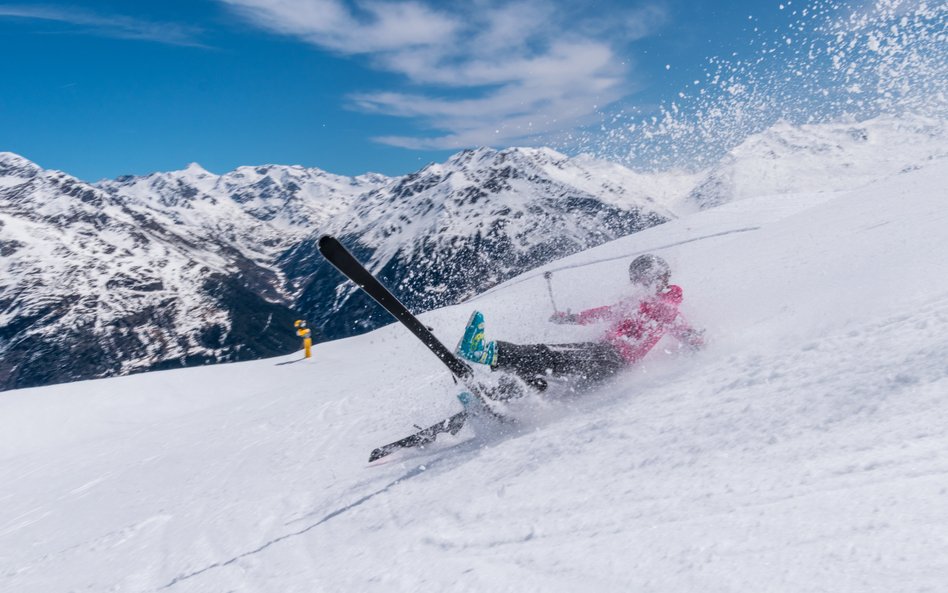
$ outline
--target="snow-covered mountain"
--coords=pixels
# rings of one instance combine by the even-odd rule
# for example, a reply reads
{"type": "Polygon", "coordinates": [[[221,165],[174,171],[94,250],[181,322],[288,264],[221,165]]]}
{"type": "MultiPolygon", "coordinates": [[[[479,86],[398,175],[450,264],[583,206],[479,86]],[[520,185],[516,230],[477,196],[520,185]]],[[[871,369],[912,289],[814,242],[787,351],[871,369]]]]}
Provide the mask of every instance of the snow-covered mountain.
{"type": "Polygon", "coordinates": [[[944,121],[926,117],[905,115],[900,117],[884,116],[860,122],[836,124],[816,124],[797,126],[782,122],[759,134],[752,135],[731,151],[718,163],[700,176],[688,199],[702,207],[709,207],[733,200],[762,195],[807,192],[823,192],[857,188],[948,155],[948,133],[944,121]]]}
{"type": "Polygon", "coordinates": [[[223,175],[214,175],[195,163],[183,170],[153,174],[141,177],[125,176],[113,181],[101,181],[96,185],[130,207],[159,212],[178,228],[200,236],[215,237],[228,243],[255,259],[272,260],[284,250],[344,213],[358,196],[388,182],[388,178],[374,173],[352,178],[329,174],[319,169],[296,166],[278,166],[242,167],[223,175]]]}
{"type": "MultiPolygon", "coordinates": [[[[484,148],[461,152],[442,164],[433,164],[359,197],[335,232],[413,310],[425,310],[457,302],[540,264],[663,222],[675,216],[661,203],[667,196],[638,184],[640,177],[624,168],[585,159],[571,159],[549,149],[514,148],[500,151],[484,148]]],[[[353,326],[369,329],[388,322],[388,315],[362,293],[347,285],[340,290],[333,283],[307,281],[337,276],[308,241],[281,258],[281,265],[294,283],[303,287],[298,304],[301,310],[318,311],[318,324],[328,337],[351,335],[353,326]]]]}
{"type": "Polygon", "coordinates": [[[281,237],[247,217],[240,220],[222,199],[215,202],[194,194],[172,211],[164,201],[158,207],[81,182],[61,172],[47,171],[9,152],[0,156],[0,231],[2,238],[0,293],[0,389],[120,374],[154,368],[253,358],[289,351],[296,341],[268,327],[292,323],[291,299],[282,291],[282,276],[261,254],[280,245],[281,237]],[[215,207],[230,219],[226,227],[214,220],[215,207]],[[245,223],[239,234],[234,221],[245,223]]]}
{"type": "Polygon", "coordinates": [[[414,592],[419,591],[616,592],[838,592],[943,591],[948,567],[946,496],[948,489],[948,257],[945,211],[948,159],[926,160],[911,170],[848,191],[761,195],[693,213],[535,269],[467,302],[421,316],[445,343],[455,343],[473,307],[486,313],[488,338],[532,342],[595,337],[600,328],[553,325],[543,272],[550,271],[558,306],[578,309],[610,302],[629,289],[624,269],[639,252],[657,252],[671,262],[689,322],[707,329],[708,346],[695,356],[683,355],[669,339],[608,386],[577,396],[538,395],[508,404],[520,422],[506,430],[464,428],[458,435],[366,465],[369,450],[460,409],[451,378],[436,358],[398,324],[353,338],[318,344],[310,361],[293,356],[5,392],[0,402],[0,592],[157,591],[172,593],[307,591],[414,592]]]}
{"type": "Polygon", "coordinates": [[[334,231],[373,263],[414,309],[450,303],[546,261],[664,221],[671,215],[661,204],[662,190],[643,190],[632,171],[588,159],[569,159],[550,150],[512,149],[500,152],[484,149],[460,154],[442,165],[431,165],[416,174],[394,179],[372,174],[352,178],[332,175],[318,169],[282,166],[245,167],[217,176],[194,164],[183,170],[88,184],[57,171],[47,171],[15,154],[0,154],[0,220],[4,274],[0,288],[0,389],[106,376],[159,368],[246,359],[287,352],[296,346],[291,320],[302,315],[317,327],[317,339],[338,339],[388,322],[368,301],[339,288],[342,279],[317,256],[314,243],[320,234],[334,231]]]}

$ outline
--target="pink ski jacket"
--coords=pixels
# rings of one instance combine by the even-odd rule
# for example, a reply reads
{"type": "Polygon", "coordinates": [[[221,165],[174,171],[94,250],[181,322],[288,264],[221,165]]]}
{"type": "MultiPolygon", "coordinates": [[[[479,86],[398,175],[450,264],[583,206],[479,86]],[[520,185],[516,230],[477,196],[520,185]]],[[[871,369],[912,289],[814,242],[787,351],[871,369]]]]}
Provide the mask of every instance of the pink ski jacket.
{"type": "Polygon", "coordinates": [[[642,300],[626,299],[615,304],[586,310],[577,314],[576,323],[586,325],[600,321],[610,322],[602,339],[613,345],[630,365],[641,359],[658,343],[665,333],[669,332],[680,341],[694,348],[700,348],[703,344],[701,333],[694,330],[679,313],[678,309],[682,301],[683,292],[680,286],[670,285],[667,289],[655,295],[642,300]]]}

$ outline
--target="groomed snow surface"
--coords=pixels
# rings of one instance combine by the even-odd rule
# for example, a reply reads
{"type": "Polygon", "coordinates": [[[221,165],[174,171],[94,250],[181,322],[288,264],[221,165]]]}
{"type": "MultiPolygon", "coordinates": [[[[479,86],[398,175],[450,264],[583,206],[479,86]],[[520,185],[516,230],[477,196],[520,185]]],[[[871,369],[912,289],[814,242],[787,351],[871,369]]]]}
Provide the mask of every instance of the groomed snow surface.
{"type": "MultiPolygon", "coordinates": [[[[316,347],[311,362],[298,356],[0,393],[0,591],[31,593],[82,591],[259,592],[416,591],[670,592],[945,591],[948,562],[948,215],[945,209],[948,168],[941,159],[854,191],[754,197],[679,219],[550,265],[557,304],[575,310],[612,301],[629,288],[625,270],[632,255],[651,250],[669,259],[685,292],[684,314],[707,331],[709,346],[697,355],[684,355],[671,339],[612,384],[581,396],[532,397],[511,407],[521,424],[508,432],[466,429],[423,450],[404,451],[369,466],[368,451],[459,409],[451,379],[432,355],[398,326],[316,347]]],[[[551,308],[541,268],[462,305],[422,316],[453,347],[472,308],[485,311],[489,337],[517,341],[573,341],[596,329],[548,325],[551,308]]]]}

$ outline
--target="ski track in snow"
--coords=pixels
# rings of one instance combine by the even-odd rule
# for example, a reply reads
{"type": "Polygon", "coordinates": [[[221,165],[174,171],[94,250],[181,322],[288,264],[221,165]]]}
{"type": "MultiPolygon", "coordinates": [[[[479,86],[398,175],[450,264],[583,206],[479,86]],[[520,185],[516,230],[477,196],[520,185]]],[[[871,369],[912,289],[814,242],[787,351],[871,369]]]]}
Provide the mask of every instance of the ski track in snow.
{"type": "MultiPolygon", "coordinates": [[[[384,463],[366,464],[369,450],[458,410],[452,379],[424,347],[394,324],[363,336],[317,345],[312,360],[289,357],[6,392],[0,401],[0,590],[42,593],[79,590],[150,591],[704,591],[942,591],[948,568],[948,524],[944,511],[948,487],[948,271],[944,205],[948,167],[941,162],[852,192],[758,197],[688,216],[552,264],[557,301],[576,309],[606,303],[626,290],[627,255],[662,245],[685,292],[684,314],[708,331],[709,347],[694,357],[678,352],[673,340],[663,341],[648,359],[612,383],[582,396],[532,397],[509,408],[523,420],[515,430],[444,435],[427,448],[396,453],[384,463]]],[[[551,326],[546,281],[537,270],[471,302],[422,316],[451,347],[475,303],[487,314],[487,337],[523,341],[584,339],[597,328],[551,326]]]]}

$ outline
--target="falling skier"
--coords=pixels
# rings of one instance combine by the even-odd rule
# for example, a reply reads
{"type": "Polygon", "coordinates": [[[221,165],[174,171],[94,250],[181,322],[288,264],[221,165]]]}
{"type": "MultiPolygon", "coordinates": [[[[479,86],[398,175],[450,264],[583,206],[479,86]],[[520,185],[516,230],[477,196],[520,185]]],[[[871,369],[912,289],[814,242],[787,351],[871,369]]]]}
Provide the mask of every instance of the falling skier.
{"type": "MultiPolygon", "coordinates": [[[[605,321],[607,328],[599,341],[563,344],[517,344],[501,341],[484,342],[484,315],[475,311],[457,348],[457,353],[465,359],[490,366],[491,370],[513,373],[538,390],[543,391],[547,386],[547,378],[572,378],[585,385],[603,381],[644,357],[668,332],[686,347],[696,350],[704,346],[703,331],[692,328],[677,311],[682,300],[682,287],[670,284],[671,270],[666,260],[648,253],[634,259],[629,268],[630,281],[638,288],[639,296],[630,296],[613,305],[591,309],[575,314],[556,312],[549,320],[554,323],[586,325],[605,321]]],[[[497,397],[510,397],[517,394],[513,389],[501,389],[497,397]]]]}
{"type": "MultiPolygon", "coordinates": [[[[586,311],[577,315],[555,313],[551,320],[560,323],[590,323],[600,320],[610,321],[609,328],[602,341],[593,343],[548,345],[519,345],[503,342],[484,342],[483,316],[476,311],[456,351],[464,358],[521,376],[539,389],[546,388],[546,376],[577,376],[590,380],[604,380],[623,367],[640,359],[669,331],[685,344],[696,349],[703,345],[702,333],[691,328],[677,313],[682,294],[680,287],[669,285],[670,269],[665,261],[655,256],[641,256],[630,265],[630,280],[645,291],[645,298],[624,300],[615,305],[586,311]]],[[[371,463],[400,449],[426,446],[443,433],[458,434],[470,416],[480,416],[507,423],[509,419],[486,406],[484,398],[513,397],[512,389],[494,389],[475,379],[472,369],[446,347],[333,236],[320,237],[319,250],[328,261],[397,319],[434,354],[467,389],[457,396],[465,409],[406,437],[374,449],[368,458],[371,463]]]]}

